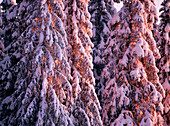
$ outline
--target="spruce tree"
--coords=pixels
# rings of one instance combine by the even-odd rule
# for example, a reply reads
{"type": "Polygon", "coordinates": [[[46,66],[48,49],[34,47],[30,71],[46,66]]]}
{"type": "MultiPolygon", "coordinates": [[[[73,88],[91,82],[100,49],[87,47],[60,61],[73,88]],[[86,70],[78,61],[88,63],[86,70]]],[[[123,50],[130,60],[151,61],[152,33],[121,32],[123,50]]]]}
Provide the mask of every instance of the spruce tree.
{"type": "Polygon", "coordinates": [[[162,5],[162,8],[160,10],[161,14],[160,17],[161,19],[159,29],[159,36],[158,34],[159,41],[157,43],[159,50],[160,50],[161,58],[157,60],[157,65],[160,71],[159,72],[160,82],[163,86],[166,92],[166,95],[163,101],[164,108],[164,112],[163,116],[165,120],[165,124],[163,125],[168,126],[170,123],[170,119],[169,121],[170,113],[170,95],[169,97],[170,91],[170,57],[170,39],[169,41],[170,35],[170,19],[169,15],[170,11],[169,3],[170,1],[168,0],[164,0],[161,5],[162,5]]]}
{"type": "Polygon", "coordinates": [[[0,90],[0,94],[1,98],[0,105],[0,124],[3,125],[67,125],[73,125],[68,113],[68,109],[71,104],[72,94],[72,87],[69,81],[71,78],[69,63],[67,61],[66,48],[67,42],[66,33],[63,26],[64,14],[61,6],[64,4],[60,1],[60,3],[52,0],[43,1],[41,0],[27,1],[29,0],[23,0],[20,4],[14,5],[9,8],[11,17],[7,14],[7,18],[12,18],[12,25],[18,23],[19,28],[24,30],[20,33],[15,31],[17,38],[11,40],[10,45],[4,48],[8,55],[0,62],[0,83],[1,81],[0,90]]]}
{"type": "Polygon", "coordinates": [[[95,88],[97,95],[102,106],[103,102],[102,97],[102,93],[104,89],[105,85],[104,84],[105,80],[103,80],[101,73],[102,73],[103,69],[108,62],[108,61],[107,57],[103,55],[106,46],[106,42],[109,36],[110,32],[109,26],[109,22],[112,18],[112,16],[116,13],[116,9],[114,8],[114,4],[113,0],[91,0],[89,3],[89,11],[91,15],[91,21],[93,25],[93,30],[92,28],[93,34],[92,39],[91,39],[94,45],[93,52],[93,58],[94,70],[95,84],[96,82],[95,88]]]}
{"type": "Polygon", "coordinates": [[[151,0],[130,0],[128,1],[123,1],[124,6],[122,8],[113,18],[111,22],[111,30],[110,36],[107,41],[108,45],[103,54],[109,57],[109,62],[104,69],[102,74],[105,80],[107,78],[106,86],[103,95],[104,104],[103,109],[103,121],[104,125],[118,125],[122,124],[127,125],[163,125],[163,119],[161,115],[163,112],[162,98],[166,95],[163,88],[159,81],[158,70],[155,64],[155,58],[161,58],[152,34],[153,26],[157,22],[157,17],[155,3],[151,0]]]}
{"type": "Polygon", "coordinates": [[[90,21],[90,15],[88,11],[88,0],[66,0],[65,5],[66,6],[65,10],[67,18],[66,22],[65,20],[65,25],[68,38],[68,43],[69,43],[67,47],[68,53],[67,52],[69,62],[71,67],[71,74],[73,77],[72,86],[74,99],[73,110],[73,121],[74,125],[88,125],[88,126],[92,125],[92,126],[96,125],[100,126],[102,124],[99,111],[100,107],[100,106],[94,87],[95,81],[92,70],[93,68],[91,52],[92,53],[93,42],[92,44],[90,37],[92,36],[92,25],[90,21]]]}
{"type": "Polygon", "coordinates": [[[0,31],[1,40],[3,41],[4,45],[4,47],[7,47],[13,39],[15,33],[19,30],[21,29],[17,29],[18,24],[15,24],[13,23],[14,19],[17,15],[18,6],[13,6],[12,2],[10,1],[12,0],[3,0],[1,4],[0,5],[0,10],[1,16],[0,14],[1,18],[0,16],[1,21],[0,22],[1,22],[0,31]]]}

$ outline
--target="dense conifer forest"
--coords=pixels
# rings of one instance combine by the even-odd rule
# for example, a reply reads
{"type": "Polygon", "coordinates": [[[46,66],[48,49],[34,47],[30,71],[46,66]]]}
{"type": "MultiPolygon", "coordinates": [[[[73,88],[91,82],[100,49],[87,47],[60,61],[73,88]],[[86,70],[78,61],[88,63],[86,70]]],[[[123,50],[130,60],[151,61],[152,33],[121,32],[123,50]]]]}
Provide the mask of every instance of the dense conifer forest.
{"type": "Polygon", "coordinates": [[[0,126],[98,126],[170,126],[170,41],[170,0],[162,0],[159,10],[155,3],[159,0],[0,0],[0,126]],[[124,3],[119,11],[115,4],[124,3]]]}

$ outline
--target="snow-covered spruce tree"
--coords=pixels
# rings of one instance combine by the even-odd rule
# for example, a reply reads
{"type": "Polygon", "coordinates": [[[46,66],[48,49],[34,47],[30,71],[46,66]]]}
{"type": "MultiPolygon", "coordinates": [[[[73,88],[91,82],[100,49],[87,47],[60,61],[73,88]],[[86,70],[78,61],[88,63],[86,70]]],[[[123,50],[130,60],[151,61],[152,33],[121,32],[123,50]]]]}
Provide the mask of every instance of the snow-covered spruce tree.
{"type": "Polygon", "coordinates": [[[170,11],[169,0],[164,0],[161,5],[163,6],[160,10],[161,13],[160,18],[161,18],[159,30],[159,36],[158,34],[159,41],[157,43],[161,56],[162,57],[158,60],[157,61],[157,65],[160,71],[159,73],[160,81],[160,82],[163,86],[166,92],[166,95],[163,101],[164,109],[164,118],[165,126],[168,126],[170,123],[170,118],[169,120],[170,114],[170,67],[169,69],[170,65],[170,15],[169,17],[170,11]]]}
{"type": "Polygon", "coordinates": [[[107,44],[108,45],[103,54],[108,56],[110,62],[106,66],[102,74],[102,77],[107,80],[105,89],[103,93],[104,106],[103,107],[103,125],[117,125],[121,124],[128,125],[139,125],[143,126],[150,125],[163,125],[163,119],[161,115],[163,112],[162,98],[165,94],[164,90],[161,84],[159,83],[158,70],[155,64],[155,58],[161,58],[158,50],[156,47],[156,43],[152,35],[153,25],[157,20],[156,8],[154,2],[151,0],[129,0],[123,2],[124,5],[120,11],[116,14],[114,16],[111,22],[111,27],[112,31],[108,39],[107,44]]]}
{"type": "Polygon", "coordinates": [[[108,61],[106,57],[103,56],[103,53],[106,46],[106,42],[109,36],[110,32],[110,30],[108,24],[109,20],[111,20],[115,12],[116,14],[116,9],[115,9],[113,4],[113,0],[91,0],[89,3],[89,11],[91,15],[91,21],[93,25],[93,29],[92,30],[93,34],[92,39],[91,39],[94,45],[93,52],[93,56],[94,62],[93,60],[94,66],[94,70],[95,84],[96,82],[95,88],[97,95],[102,106],[103,101],[102,100],[102,93],[104,89],[105,85],[102,84],[104,84],[104,80],[101,78],[101,74],[105,65],[108,61]]]}
{"type": "MultiPolygon", "coordinates": [[[[0,63],[0,94],[1,98],[0,103],[0,125],[36,125],[40,126],[44,125],[48,126],[55,125],[73,125],[72,122],[68,116],[67,107],[68,109],[71,101],[72,88],[69,80],[71,79],[70,70],[65,50],[67,42],[66,38],[66,34],[64,30],[63,24],[64,14],[62,10],[63,3],[60,0],[60,3],[52,0],[34,0],[30,1],[26,0],[23,0],[21,4],[16,5],[18,9],[22,6],[23,11],[25,13],[21,19],[23,19],[23,27],[24,31],[20,34],[18,34],[18,38],[14,39],[11,43],[5,50],[9,54],[0,63]],[[13,64],[13,59],[16,61],[13,64]]],[[[13,23],[17,22],[17,17],[15,17],[13,23]]]]}
{"type": "MultiPolygon", "coordinates": [[[[10,43],[11,42],[15,39],[16,40],[18,33],[19,33],[24,30],[20,27],[19,29],[19,23],[21,23],[22,22],[20,17],[23,15],[24,11],[21,11],[22,7],[21,5],[19,9],[18,7],[20,6],[13,6],[14,2],[11,2],[11,0],[2,0],[4,1],[0,4],[1,10],[1,14],[0,16],[2,24],[0,27],[0,36],[3,42],[5,47],[7,47],[10,43]],[[14,21],[15,20],[17,20],[19,20],[17,21],[15,21],[15,24],[14,21]],[[20,22],[18,22],[18,21],[20,20],[20,22]],[[19,14],[21,15],[18,15],[19,14]],[[16,18],[17,16],[17,19],[16,18]]],[[[21,1],[18,1],[18,3],[19,5],[21,1]]]]}
{"type": "Polygon", "coordinates": [[[95,81],[92,70],[93,66],[92,61],[92,57],[91,55],[93,44],[90,39],[92,35],[92,25],[90,22],[90,15],[88,11],[88,0],[66,0],[65,5],[66,5],[65,10],[67,18],[66,22],[65,23],[66,30],[68,37],[68,43],[69,43],[67,47],[68,51],[68,55],[69,61],[71,68],[71,73],[73,77],[72,85],[73,95],[75,99],[74,101],[73,114],[73,118],[72,118],[74,125],[98,125],[98,126],[102,125],[102,124],[99,111],[100,107],[100,105],[96,95],[94,87],[95,81]]]}
{"type": "MultiPolygon", "coordinates": [[[[20,10],[22,9],[18,9],[18,7],[22,8],[23,5],[19,6],[13,6],[13,5],[10,0],[3,0],[3,1],[0,6],[1,8],[1,24],[0,28],[1,50],[2,55],[1,56],[1,61],[5,55],[6,59],[7,59],[8,55],[8,50],[4,48],[17,39],[21,34],[20,34],[21,32],[19,31],[23,31],[24,24],[22,19],[21,16],[23,16],[23,11],[20,10]],[[21,26],[21,21],[22,23],[22,28],[20,27],[21,26]],[[16,16],[19,14],[20,14],[20,16],[16,16]],[[20,25],[19,27],[19,23],[20,25]]],[[[10,64],[9,67],[16,63],[17,61],[15,57],[11,57],[9,62],[6,64],[10,64]]],[[[0,98],[4,97],[6,96],[2,94],[5,92],[0,92],[0,98]]],[[[0,73],[2,76],[3,71],[1,68],[0,73]]],[[[3,88],[3,84],[2,83],[1,88],[3,88]]],[[[5,67],[4,70],[6,69],[7,70],[5,67]]]]}
{"type": "Polygon", "coordinates": [[[5,0],[1,2],[0,5],[0,33],[1,45],[2,47],[2,43],[5,48],[5,45],[9,45],[8,42],[9,44],[9,40],[10,32],[9,34],[8,29],[10,26],[10,22],[8,20],[6,14],[7,16],[7,9],[9,9],[12,5],[12,4],[8,2],[8,4],[6,0],[5,0]]]}

